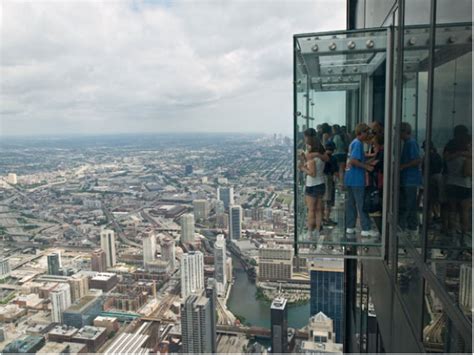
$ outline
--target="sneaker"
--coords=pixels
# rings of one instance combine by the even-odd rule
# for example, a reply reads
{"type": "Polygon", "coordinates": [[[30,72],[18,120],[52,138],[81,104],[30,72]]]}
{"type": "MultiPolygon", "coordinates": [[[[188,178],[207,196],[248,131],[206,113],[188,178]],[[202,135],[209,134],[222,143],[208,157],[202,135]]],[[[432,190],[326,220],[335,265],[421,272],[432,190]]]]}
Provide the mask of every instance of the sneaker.
{"type": "Polygon", "coordinates": [[[379,235],[378,231],[370,230],[366,231],[362,231],[361,234],[362,237],[377,237],[379,235]]]}
{"type": "Polygon", "coordinates": [[[346,228],[346,234],[355,234],[356,232],[355,228],[346,228]]]}

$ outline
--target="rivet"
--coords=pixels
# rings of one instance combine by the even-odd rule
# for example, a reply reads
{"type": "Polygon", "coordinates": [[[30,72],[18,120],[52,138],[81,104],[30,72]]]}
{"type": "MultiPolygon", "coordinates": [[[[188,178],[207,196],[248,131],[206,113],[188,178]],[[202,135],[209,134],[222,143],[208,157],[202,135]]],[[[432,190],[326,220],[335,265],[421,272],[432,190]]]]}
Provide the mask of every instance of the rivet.
{"type": "Polygon", "coordinates": [[[318,36],[313,39],[318,40],[319,40],[319,37],[318,36]]]}
{"type": "Polygon", "coordinates": [[[315,44],[312,48],[313,53],[314,52],[318,51],[319,47],[318,49],[318,45],[315,44]]]}
{"type": "Polygon", "coordinates": [[[408,44],[412,46],[415,45],[416,41],[416,39],[417,38],[413,37],[409,39],[408,44]]]}
{"type": "Polygon", "coordinates": [[[358,72],[358,68],[354,68],[353,70],[356,74],[358,72]]]}
{"type": "Polygon", "coordinates": [[[328,69],[328,73],[333,73],[333,69],[328,69]]]}
{"type": "Polygon", "coordinates": [[[456,36],[452,35],[454,36],[450,36],[448,39],[448,43],[455,43],[457,39],[456,40],[456,36]]]}
{"type": "Polygon", "coordinates": [[[336,44],[334,42],[330,44],[329,47],[330,50],[333,51],[337,48],[336,44]]]}
{"type": "Polygon", "coordinates": [[[306,40],[309,41],[312,39],[308,37],[306,40]]]}
{"type": "Polygon", "coordinates": [[[340,75],[338,78],[339,83],[340,81],[341,83],[343,79],[340,75]]]}
{"type": "Polygon", "coordinates": [[[351,42],[348,42],[347,46],[349,49],[353,49],[357,46],[356,45],[354,41],[349,41],[351,42]]]}
{"type": "Polygon", "coordinates": [[[343,67],[341,70],[341,73],[345,73],[346,71],[345,67],[344,69],[343,67]]]}
{"type": "Polygon", "coordinates": [[[374,45],[374,41],[372,40],[367,40],[366,44],[367,48],[372,48],[374,45]]]}
{"type": "Polygon", "coordinates": [[[297,117],[298,116],[301,116],[301,112],[297,111],[299,112],[296,112],[297,117]]]}

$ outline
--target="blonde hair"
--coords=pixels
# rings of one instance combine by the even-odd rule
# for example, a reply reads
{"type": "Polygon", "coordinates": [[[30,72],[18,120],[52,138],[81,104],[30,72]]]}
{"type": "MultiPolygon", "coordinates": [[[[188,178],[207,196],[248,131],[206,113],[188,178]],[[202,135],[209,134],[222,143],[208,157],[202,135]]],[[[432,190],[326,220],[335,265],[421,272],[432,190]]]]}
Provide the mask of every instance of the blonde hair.
{"type": "Polygon", "coordinates": [[[359,123],[355,128],[355,132],[356,136],[359,136],[360,134],[365,132],[369,130],[369,126],[365,123],[359,123]]]}

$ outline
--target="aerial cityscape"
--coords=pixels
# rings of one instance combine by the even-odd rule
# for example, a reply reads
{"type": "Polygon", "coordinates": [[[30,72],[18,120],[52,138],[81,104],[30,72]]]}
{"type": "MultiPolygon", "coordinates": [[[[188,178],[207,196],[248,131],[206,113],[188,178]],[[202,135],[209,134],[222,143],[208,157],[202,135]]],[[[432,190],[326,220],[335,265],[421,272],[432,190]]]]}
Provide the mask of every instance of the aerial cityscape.
{"type": "Polygon", "coordinates": [[[88,352],[141,351],[229,352],[250,351],[266,352],[269,346],[271,314],[278,303],[285,312],[293,347],[301,345],[308,335],[310,283],[308,269],[296,267],[293,248],[292,139],[280,135],[206,134],[76,137],[57,139],[9,139],[2,141],[0,204],[0,220],[2,273],[0,317],[3,323],[0,348],[25,335],[49,339],[40,343],[50,349],[69,346],[72,353],[86,345],[88,352]],[[201,309],[203,313],[216,311],[217,324],[206,324],[200,345],[187,342],[186,337],[196,320],[192,310],[201,309]],[[125,348],[121,344],[131,337],[137,338],[133,348],[125,348]],[[205,339],[212,333],[216,337],[214,346],[205,339]]]}

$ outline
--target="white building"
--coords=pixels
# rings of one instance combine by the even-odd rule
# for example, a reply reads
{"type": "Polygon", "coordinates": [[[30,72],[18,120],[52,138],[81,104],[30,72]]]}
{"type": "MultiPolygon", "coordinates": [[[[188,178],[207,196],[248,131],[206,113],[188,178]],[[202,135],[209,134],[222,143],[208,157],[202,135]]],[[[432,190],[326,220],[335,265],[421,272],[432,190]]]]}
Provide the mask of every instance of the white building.
{"type": "Polygon", "coordinates": [[[4,279],[10,276],[11,268],[10,270],[9,260],[7,259],[1,259],[0,262],[0,280],[3,279],[4,279]]]}
{"type": "Polygon", "coordinates": [[[7,177],[7,182],[12,185],[16,185],[17,183],[17,175],[14,173],[9,173],[7,177]]]}
{"type": "Polygon", "coordinates": [[[205,220],[208,218],[209,210],[209,204],[207,200],[202,199],[198,199],[193,201],[194,212],[194,216],[196,220],[205,220]]]}
{"type": "Polygon", "coordinates": [[[291,246],[279,245],[272,243],[264,246],[262,245],[259,250],[258,275],[258,279],[261,281],[269,280],[267,281],[289,280],[293,277],[293,264],[294,250],[291,246]]]}
{"type": "Polygon", "coordinates": [[[204,262],[203,255],[200,251],[196,251],[183,254],[181,258],[181,296],[184,300],[188,296],[193,293],[198,293],[204,290],[204,262]]]}
{"type": "Polygon", "coordinates": [[[70,286],[66,283],[61,283],[50,293],[50,297],[52,306],[52,322],[61,323],[63,322],[63,311],[67,309],[71,304],[71,297],[70,286]]]}
{"type": "Polygon", "coordinates": [[[106,254],[106,257],[107,267],[113,267],[116,263],[116,259],[115,238],[114,231],[106,229],[101,231],[100,239],[101,245],[102,250],[104,250],[106,254]]]}
{"type": "Polygon", "coordinates": [[[217,192],[217,199],[223,201],[224,205],[224,209],[227,210],[230,206],[234,204],[234,192],[233,187],[218,187],[217,192]]]}
{"type": "Polygon", "coordinates": [[[240,239],[242,234],[242,210],[241,206],[235,205],[236,206],[231,206],[229,210],[229,235],[231,239],[240,239]]]}
{"type": "Polygon", "coordinates": [[[224,235],[218,235],[216,241],[214,245],[214,260],[215,266],[214,277],[217,283],[217,291],[220,296],[224,295],[226,288],[227,279],[226,270],[227,263],[226,246],[224,235]]]}
{"type": "Polygon", "coordinates": [[[333,331],[333,320],[327,316],[322,312],[320,312],[310,318],[308,326],[308,340],[302,342],[301,348],[301,352],[308,354],[335,353],[342,354],[343,345],[335,342],[336,335],[333,331]]]}
{"type": "Polygon", "coordinates": [[[144,265],[148,262],[155,260],[156,248],[156,237],[154,233],[150,231],[149,231],[147,232],[146,232],[143,238],[143,259],[144,265]]]}
{"type": "Polygon", "coordinates": [[[169,262],[170,264],[170,269],[173,271],[175,268],[175,256],[176,258],[175,251],[175,241],[171,238],[166,237],[161,240],[161,258],[165,261],[169,262]]]}
{"type": "Polygon", "coordinates": [[[194,226],[194,215],[192,214],[184,214],[181,218],[181,242],[184,243],[193,243],[194,241],[194,235],[195,231],[194,226]]]}

